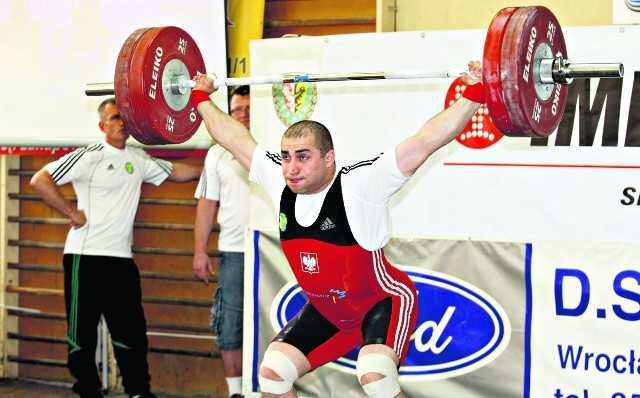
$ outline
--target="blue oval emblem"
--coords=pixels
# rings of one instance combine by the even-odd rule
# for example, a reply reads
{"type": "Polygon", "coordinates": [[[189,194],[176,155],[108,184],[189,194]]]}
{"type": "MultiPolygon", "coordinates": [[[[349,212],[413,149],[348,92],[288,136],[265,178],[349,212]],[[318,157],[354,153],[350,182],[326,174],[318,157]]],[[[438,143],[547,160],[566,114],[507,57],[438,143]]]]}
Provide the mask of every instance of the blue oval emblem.
{"type": "MultiPolygon", "coordinates": [[[[404,378],[428,380],[448,378],[470,372],[487,364],[496,358],[506,347],[510,341],[511,326],[505,311],[495,300],[482,290],[450,275],[415,267],[398,266],[409,275],[417,288],[419,313],[416,328],[413,332],[407,357],[400,369],[400,375],[404,378]]],[[[308,300],[294,280],[282,287],[274,299],[270,312],[271,323],[276,332],[282,329],[298,312],[308,300]]],[[[356,374],[355,367],[358,349],[353,350],[330,365],[348,373],[356,374]]]]}

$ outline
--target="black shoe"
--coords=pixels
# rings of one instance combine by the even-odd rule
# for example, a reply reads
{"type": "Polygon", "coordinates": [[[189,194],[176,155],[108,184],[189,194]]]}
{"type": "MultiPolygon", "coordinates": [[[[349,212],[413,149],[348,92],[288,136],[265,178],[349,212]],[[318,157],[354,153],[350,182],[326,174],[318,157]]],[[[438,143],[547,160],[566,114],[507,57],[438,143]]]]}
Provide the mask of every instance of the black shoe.
{"type": "Polygon", "coordinates": [[[97,392],[88,392],[81,393],[79,394],[80,398],[104,398],[103,394],[99,391],[95,391],[97,392]]]}
{"type": "Polygon", "coordinates": [[[81,398],[104,398],[103,393],[102,395],[101,389],[91,390],[85,390],[80,387],[78,383],[75,383],[72,388],[72,391],[79,395],[80,397],[81,398]]]}
{"type": "Polygon", "coordinates": [[[244,396],[240,394],[234,394],[229,397],[231,398],[244,398],[244,396]]]}
{"type": "Polygon", "coordinates": [[[99,391],[97,391],[95,392],[81,393],[79,394],[80,398],[104,398],[103,394],[99,391]]]}
{"type": "Polygon", "coordinates": [[[130,398],[156,398],[158,397],[150,392],[148,392],[146,393],[133,395],[129,395],[130,398]]]}

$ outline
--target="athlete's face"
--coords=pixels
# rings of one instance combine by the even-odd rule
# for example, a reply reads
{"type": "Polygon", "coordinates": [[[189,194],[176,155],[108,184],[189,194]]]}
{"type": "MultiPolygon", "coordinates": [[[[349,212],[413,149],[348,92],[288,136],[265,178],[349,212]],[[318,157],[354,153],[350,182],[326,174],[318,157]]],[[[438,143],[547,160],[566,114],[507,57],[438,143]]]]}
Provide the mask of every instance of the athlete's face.
{"type": "Polygon", "coordinates": [[[105,134],[105,140],[111,145],[117,148],[123,149],[129,136],[120,117],[120,114],[116,105],[108,103],[104,109],[104,117],[99,123],[99,127],[105,134]]]}
{"type": "Polygon", "coordinates": [[[283,137],[281,144],[282,165],[283,173],[287,185],[295,194],[312,194],[320,192],[330,184],[333,178],[335,172],[334,151],[330,150],[322,157],[320,150],[316,147],[314,138],[312,134],[307,134],[301,137],[293,138],[283,137]]]}

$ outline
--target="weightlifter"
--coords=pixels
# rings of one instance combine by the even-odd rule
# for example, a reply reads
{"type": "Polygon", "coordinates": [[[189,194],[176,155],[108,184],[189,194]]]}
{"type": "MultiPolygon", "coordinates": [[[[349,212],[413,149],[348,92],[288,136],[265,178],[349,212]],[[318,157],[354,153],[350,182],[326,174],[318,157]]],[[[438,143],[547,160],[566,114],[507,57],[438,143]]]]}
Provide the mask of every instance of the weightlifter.
{"type": "Polygon", "coordinates": [[[113,348],[126,393],[132,398],[152,398],[156,396],[150,392],[150,378],[147,360],[148,341],[146,334],[146,322],[141,300],[140,273],[132,257],[131,247],[134,221],[143,182],[158,185],[166,180],[184,182],[199,179],[202,168],[198,166],[152,158],[143,150],[127,144],[129,134],[122,120],[114,97],[103,101],[98,108],[100,130],[104,133],[104,139],[97,143],[76,150],[46,165],[33,176],[30,183],[42,196],[43,200],[69,218],[71,227],[66,240],[63,257],[65,301],[67,317],[68,369],[77,380],[73,386],[73,391],[83,398],[98,398],[103,396],[95,362],[97,339],[97,327],[102,314],[105,318],[110,332],[113,348]],[[67,200],[58,186],[68,183],[72,184],[77,197],[77,205],[67,200]]]}
{"type": "Polygon", "coordinates": [[[214,105],[208,98],[215,90],[213,79],[202,75],[194,77],[196,84],[191,94],[192,105],[197,109],[213,139],[229,151],[249,172],[249,179],[264,188],[278,207],[281,245],[299,284],[310,300],[291,321],[273,340],[265,352],[259,371],[260,386],[264,397],[298,397],[293,384],[300,377],[362,345],[356,364],[358,378],[367,396],[374,398],[404,397],[398,378],[398,369],[405,357],[418,314],[415,287],[407,275],[388,262],[382,249],[392,236],[388,201],[433,153],[453,140],[485,100],[481,79],[481,62],[469,62],[469,71],[460,76],[467,87],[455,103],[429,120],[412,136],[380,154],[346,167],[337,167],[331,134],[323,124],[308,120],[295,123],[283,133],[280,153],[271,153],[255,141],[247,128],[214,105]],[[314,264],[322,264],[321,272],[308,272],[314,264]]]}

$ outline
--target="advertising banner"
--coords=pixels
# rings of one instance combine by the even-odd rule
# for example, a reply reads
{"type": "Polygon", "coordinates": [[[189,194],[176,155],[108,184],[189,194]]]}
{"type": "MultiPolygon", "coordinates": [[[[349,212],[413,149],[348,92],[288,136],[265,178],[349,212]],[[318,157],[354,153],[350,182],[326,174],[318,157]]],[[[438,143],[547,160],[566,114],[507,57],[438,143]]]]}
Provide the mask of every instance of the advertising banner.
{"type": "MultiPolygon", "coordinates": [[[[385,250],[390,261],[407,272],[421,292],[420,314],[407,361],[400,370],[400,383],[408,397],[469,398],[634,398],[639,396],[640,362],[635,344],[640,311],[639,237],[634,228],[640,221],[640,187],[637,180],[640,150],[640,58],[634,49],[640,35],[639,25],[563,27],[569,56],[575,63],[622,62],[625,70],[624,79],[576,79],[568,87],[567,105],[558,129],[547,138],[510,138],[493,129],[488,115],[480,115],[452,142],[434,154],[392,199],[390,205],[394,235],[385,250]],[[458,322],[463,314],[476,314],[458,322]]],[[[389,150],[450,104],[451,92],[459,89],[452,79],[387,80],[297,83],[285,88],[259,87],[252,91],[253,136],[270,150],[279,153],[282,134],[289,124],[302,116],[325,124],[332,133],[338,166],[346,166],[389,150]]],[[[446,70],[482,58],[484,31],[413,32],[274,39],[252,42],[252,75],[381,71],[446,70]]],[[[248,262],[245,331],[255,344],[245,354],[246,392],[258,394],[257,369],[266,346],[304,300],[278,244],[276,212],[258,186],[252,189],[248,262]]],[[[349,355],[302,378],[295,384],[302,397],[365,397],[353,372],[353,356],[349,355]]]]}
{"type": "MultiPolygon", "coordinates": [[[[529,243],[393,238],[385,248],[388,260],[409,274],[419,293],[419,315],[406,362],[400,367],[400,383],[407,397],[454,398],[518,398],[587,398],[591,397],[634,398],[638,396],[640,360],[635,337],[640,316],[640,248],[631,243],[607,243],[540,241],[529,243]]],[[[278,233],[252,230],[247,237],[249,254],[245,274],[245,340],[254,342],[244,349],[245,396],[260,396],[257,374],[262,356],[271,340],[295,315],[306,301],[280,248],[278,233]]],[[[300,397],[365,397],[355,375],[356,349],[343,357],[300,378],[295,385],[300,397]]],[[[332,272],[325,267],[318,272],[332,272]]]]}
{"type": "MultiPolygon", "coordinates": [[[[636,178],[640,165],[640,57],[635,49],[640,35],[640,25],[613,26],[564,27],[569,57],[575,62],[621,62],[626,70],[622,79],[575,79],[569,86],[567,105],[558,129],[547,138],[513,138],[488,128],[490,120],[474,118],[475,132],[491,130],[491,134],[473,137],[473,126],[430,157],[401,191],[392,198],[391,207],[394,233],[404,236],[472,238],[493,240],[528,241],[535,239],[638,241],[638,235],[630,225],[640,221],[640,187],[636,178]]],[[[279,152],[280,139],[290,120],[301,116],[324,123],[332,133],[338,165],[346,166],[394,148],[402,140],[415,133],[424,122],[448,106],[447,95],[457,87],[453,78],[370,80],[308,83],[290,88],[289,117],[283,121],[281,109],[285,95],[269,86],[255,86],[252,95],[252,134],[271,151],[279,152]]],[[[270,39],[252,42],[252,75],[273,75],[290,72],[321,73],[384,71],[438,71],[464,67],[469,60],[482,59],[484,32],[480,30],[460,31],[398,32],[392,33],[270,39]]],[[[271,228],[273,216],[266,208],[252,207],[251,223],[257,229],[271,228]]]]}
{"type": "Polygon", "coordinates": [[[640,353],[636,339],[632,337],[637,331],[640,318],[640,247],[636,244],[607,243],[541,242],[535,244],[528,276],[530,287],[527,309],[528,326],[526,331],[528,353],[526,385],[530,388],[531,397],[593,397],[630,398],[640,396],[640,353]]]}

